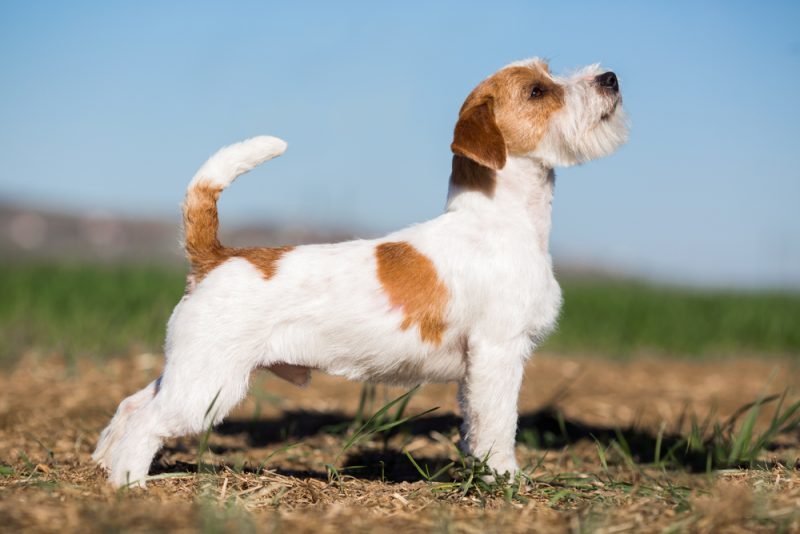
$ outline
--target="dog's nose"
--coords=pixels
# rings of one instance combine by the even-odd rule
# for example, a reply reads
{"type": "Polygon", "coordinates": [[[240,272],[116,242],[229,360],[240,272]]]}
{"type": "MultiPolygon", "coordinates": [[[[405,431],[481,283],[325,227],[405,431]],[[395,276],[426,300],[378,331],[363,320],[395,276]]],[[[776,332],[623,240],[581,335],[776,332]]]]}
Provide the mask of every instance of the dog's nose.
{"type": "Polygon", "coordinates": [[[619,86],[617,77],[614,72],[609,71],[609,72],[604,73],[597,76],[595,78],[596,83],[602,87],[609,89],[615,92],[618,92],[619,86]]]}

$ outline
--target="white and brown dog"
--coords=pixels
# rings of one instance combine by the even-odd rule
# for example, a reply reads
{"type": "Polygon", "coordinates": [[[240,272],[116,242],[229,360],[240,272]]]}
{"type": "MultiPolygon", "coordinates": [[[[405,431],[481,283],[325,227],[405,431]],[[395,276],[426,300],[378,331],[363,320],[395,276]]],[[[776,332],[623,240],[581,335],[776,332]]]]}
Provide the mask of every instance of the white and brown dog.
{"type": "Polygon", "coordinates": [[[409,385],[427,382],[459,382],[464,421],[464,442],[469,454],[488,458],[488,465],[501,474],[518,470],[514,452],[518,396],[524,365],[535,347],[555,326],[562,295],[554,277],[548,248],[555,167],[578,164],[611,153],[626,140],[627,126],[616,76],[593,65],[567,77],[552,76],[543,60],[531,59],[506,66],[479,84],[462,105],[451,146],[454,154],[446,212],[439,217],[380,238],[332,244],[274,248],[229,248],[218,242],[217,198],[237,176],[284,152],[287,143],[274,137],[257,137],[223,148],[202,166],[189,185],[184,208],[185,247],[192,267],[187,290],[168,322],[164,375],[122,402],[100,439],[93,458],[109,470],[112,485],[144,484],[152,458],[166,438],[199,432],[220,420],[246,395],[251,370],[262,367],[301,386],[309,381],[311,368],[355,380],[409,385]]]}

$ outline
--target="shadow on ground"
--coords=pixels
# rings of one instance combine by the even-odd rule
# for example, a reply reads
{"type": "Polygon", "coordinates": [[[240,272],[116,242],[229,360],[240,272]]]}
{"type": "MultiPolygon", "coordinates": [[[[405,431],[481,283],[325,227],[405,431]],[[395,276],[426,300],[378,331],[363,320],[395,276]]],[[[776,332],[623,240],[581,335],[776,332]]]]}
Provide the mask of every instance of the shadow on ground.
{"type": "MultiPolygon", "coordinates": [[[[173,450],[167,447],[162,450],[154,459],[149,471],[149,475],[153,476],[158,475],[176,473],[196,473],[199,471],[197,463],[178,461],[167,461],[166,459],[173,450]]],[[[312,478],[322,480],[328,480],[328,474],[321,471],[307,470],[275,469],[269,469],[280,475],[305,479],[306,478],[312,478]]],[[[242,466],[229,463],[225,463],[221,465],[242,473],[257,474],[262,471],[259,466],[246,465],[242,466]]],[[[214,464],[213,469],[221,468],[220,464],[214,464]]]]}
{"type": "MultiPolygon", "coordinates": [[[[655,461],[656,450],[660,447],[662,458],[670,455],[672,466],[695,472],[705,471],[707,464],[707,455],[704,451],[696,452],[686,449],[684,438],[676,434],[665,434],[660,437],[654,433],[633,427],[624,429],[589,425],[579,421],[567,419],[554,407],[546,407],[540,410],[520,414],[517,439],[527,445],[539,450],[556,449],[584,440],[589,440],[607,448],[615,443],[627,449],[635,463],[651,463],[655,461]]],[[[248,447],[260,447],[308,438],[322,434],[344,435],[353,423],[352,417],[336,412],[301,411],[286,411],[281,417],[270,419],[233,419],[220,424],[213,432],[225,436],[242,436],[248,447]]],[[[416,481],[423,478],[402,452],[386,446],[381,449],[355,452],[346,457],[341,472],[367,480],[384,480],[393,482],[416,481]]],[[[461,418],[453,414],[442,414],[422,417],[410,422],[397,431],[416,436],[426,436],[433,432],[452,436],[461,425],[461,418]]],[[[172,449],[166,449],[153,465],[152,473],[197,472],[197,465],[184,462],[164,462],[170,452],[185,451],[179,444],[172,449]]],[[[414,457],[419,465],[426,466],[432,474],[451,461],[449,457],[414,457]]],[[[328,473],[313,471],[298,471],[278,470],[279,474],[326,479],[328,473]]],[[[211,450],[219,455],[239,449],[212,446],[211,450]]],[[[247,472],[258,471],[257,467],[244,467],[247,472]]]]}

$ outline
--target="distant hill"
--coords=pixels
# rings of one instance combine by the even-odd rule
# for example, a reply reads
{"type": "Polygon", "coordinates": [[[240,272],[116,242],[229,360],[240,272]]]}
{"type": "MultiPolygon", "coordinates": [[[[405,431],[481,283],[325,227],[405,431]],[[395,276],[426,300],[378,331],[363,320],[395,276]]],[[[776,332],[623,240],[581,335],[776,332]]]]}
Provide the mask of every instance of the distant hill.
{"type": "MultiPolygon", "coordinates": [[[[135,260],[144,262],[177,263],[182,262],[183,252],[180,242],[180,225],[179,220],[130,218],[104,214],[78,214],[0,202],[0,255],[5,260],[57,259],[61,260],[110,262],[122,260],[135,260]]],[[[353,234],[337,230],[324,230],[291,226],[249,225],[223,229],[221,238],[224,243],[235,246],[269,246],[339,241],[354,238],[353,234]]]]}

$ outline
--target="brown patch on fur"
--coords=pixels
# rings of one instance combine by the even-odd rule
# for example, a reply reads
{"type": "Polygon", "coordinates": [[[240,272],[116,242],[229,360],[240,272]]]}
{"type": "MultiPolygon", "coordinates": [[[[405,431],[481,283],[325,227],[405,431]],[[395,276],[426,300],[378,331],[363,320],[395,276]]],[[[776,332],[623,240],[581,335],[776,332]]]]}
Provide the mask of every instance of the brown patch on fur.
{"type": "Polygon", "coordinates": [[[273,248],[263,247],[233,248],[225,249],[231,252],[229,257],[241,257],[247,260],[259,269],[265,279],[269,279],[276,273],[278,260],[285,254],[294,249],[293,245],[273,248]]]}
{"type": "Polygon", "coordinates": [[[184,213],[184,239],[187,256],[192,266],[195,284],[211,270],[219,264],[223,248],[217,237],[219,223],[216,203],[223,188],[206,182],[200,182],[192,186],[187,193],[183,209],[184,213]]]}
{"type": "Polygon", "coordinates": [[[405,330],[414,325],[418,325],[421,339],[438,345],[441,341],[442,335],[446,327],[444,316],[448,295],[448,290],[438,277],[435,267],[429,258],[422,254],[407,242],[389,242],[377,245],[375,254],[377,262],[377,277],[387,294],[392,307],[402,307],[405,316],[400,328],[405,330]]]}
{"type": "Polygon", "coordinates": [[[496,178],[494,170],[479,163],[467,157],[456,154],[453,157],[450,184],[466,190],[481,192],[490,198],[494,195],[496,184],[496,178]]]}
{"type": "Polygon", "coordinates": [[[308,367],[283,363],[278,363],[265,368],[277,376],[297,386],[302,387],[306,386],[310,382],[311,374],[311,368],[308,367]]]}
{"type": "Polygon", "coordinates": [[[187,280],[187,294],[210,272],[225,261],[233,257],[240,257],[250,262],[261,271],[265,279],[271,278],[275,273],[277,268],[276,263],[282,256],[294,248],[290,246],[274,248],[258,247],[236,248],[223,246],[218,239],[219,220],[216,203],[223,188],[207,183],[202,182],[190,187],[184,205],[184,238],[187,255],[192,267],[192,271],[187,280]]]}
{"type": "Polygon", "coordinates": [[[462,155],[492,169],[498,170],[504,167],[506,159],[506,150],[503,136],[494,119],[493,104],[492,100],[487,99],[462,111],[454,131],[454,139],[450,149],[455,153],[462,155]]]}
{"type": "Polygon", "coordinates": [[[453,152],[470,158],[481,164],[497,170],[505,164],[505,154],[522,155],[533,151],[545,133],[551,116],[564,106],[564,89],[550,77],[546,67],[539,63],[528,66],[509,67],[501,70],[479,84],[466,99],[461,109],[451,148],[453,152]],[[531,98],[531,91],[536,85],[544,91],[541,97],[531,98]],[[498,132],[502,143],[503,153],[502,159],[498,155],[498,132]]]}

